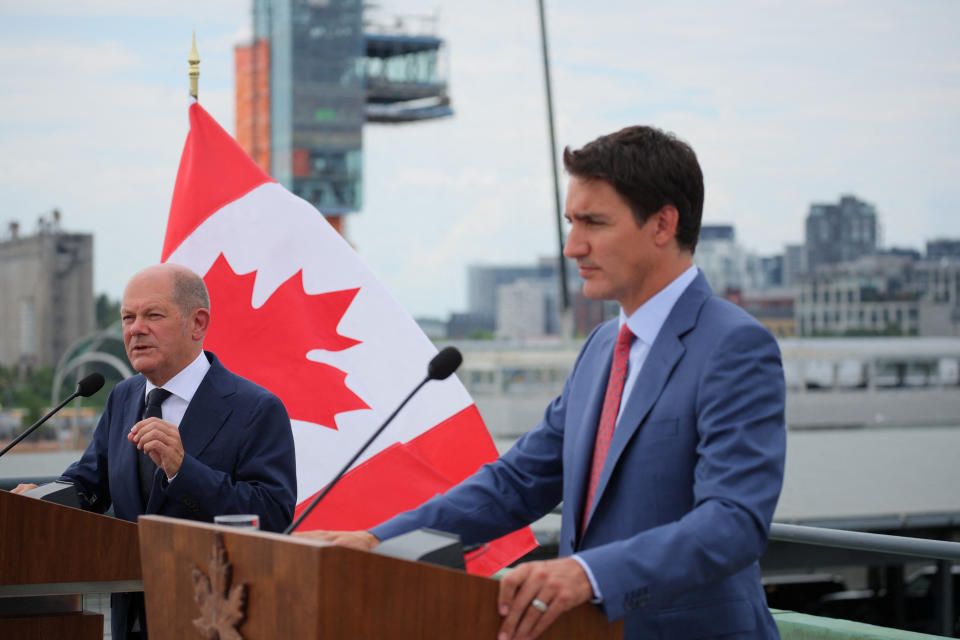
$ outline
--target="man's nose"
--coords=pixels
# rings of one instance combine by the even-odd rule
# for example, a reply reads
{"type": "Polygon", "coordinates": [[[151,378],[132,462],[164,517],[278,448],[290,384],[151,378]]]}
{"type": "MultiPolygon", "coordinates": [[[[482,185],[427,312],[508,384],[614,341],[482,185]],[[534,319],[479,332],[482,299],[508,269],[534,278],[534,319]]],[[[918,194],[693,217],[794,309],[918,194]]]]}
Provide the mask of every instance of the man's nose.
{"type": "Polygon", "coordinates": [[[569,258],[576,258],[586,255],[587,249],[587,243],[581,239],[580,234],[573,226],[568,234],[564,246],[563,254],[569,258]]]}
{"type": "Polygon", "coordinates": [[[141,334],[145,332],[145,324],[140,317],[136,317],[131,323],[127,325],[128,331],[132,334],[141,334]]]}

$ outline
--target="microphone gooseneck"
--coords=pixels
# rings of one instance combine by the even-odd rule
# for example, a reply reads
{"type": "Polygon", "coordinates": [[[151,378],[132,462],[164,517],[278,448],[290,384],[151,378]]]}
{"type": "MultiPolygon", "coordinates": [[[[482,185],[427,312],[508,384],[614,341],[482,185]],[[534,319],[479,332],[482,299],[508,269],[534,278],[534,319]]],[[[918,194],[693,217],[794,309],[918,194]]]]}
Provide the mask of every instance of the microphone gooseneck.
{"type": "Polygon", "coordinates": [[[105,380],[102,374],[95,372],[85,377],[77,383],[76,391],[27,429],[11,442],[0,452],[0,457],[6,453],[22,440],[30,435],[69,402],[78,397],[88,397],[100,390],[104,384],[105,380]]]}
{"type": "Polygon", "coordinates": [[[318,495],[284,531],[283,533],[288,535],[294,531],[339,481],[363,453],[391,422],[398,413],[417,392],[430,380],[441,380],[450,376],[462,362],[462,354],[453,346],[441,350],[429,363],[427,376],[416,386],[377,430],[372,435],[318,495]]]}

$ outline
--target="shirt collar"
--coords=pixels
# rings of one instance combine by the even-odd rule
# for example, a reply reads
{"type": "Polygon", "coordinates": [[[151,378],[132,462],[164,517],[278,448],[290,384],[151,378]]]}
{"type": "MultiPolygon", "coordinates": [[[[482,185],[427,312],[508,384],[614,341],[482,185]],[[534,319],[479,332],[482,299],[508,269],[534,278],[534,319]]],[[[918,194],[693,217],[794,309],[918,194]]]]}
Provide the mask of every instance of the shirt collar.
{"type": "MultiPolygon", "coordinates": [[[[198,388],[211,365],[202,349],[195,359],[161,387],[189,403],[198,388]]],[[[147,379],[145,389],[145,395],[157,387],[147,379]]]]}
{"type": "Polygon", "coordinates": [[[662,327],[677,301],[682,294],[697,276],[698,270],[696,266],[692,265],[669,284],[658,292],[627,317],[622,307],[620,311],[619,324],[621,328],[625,322],[636,337],[647,345],[652,345],[662,327]]]}

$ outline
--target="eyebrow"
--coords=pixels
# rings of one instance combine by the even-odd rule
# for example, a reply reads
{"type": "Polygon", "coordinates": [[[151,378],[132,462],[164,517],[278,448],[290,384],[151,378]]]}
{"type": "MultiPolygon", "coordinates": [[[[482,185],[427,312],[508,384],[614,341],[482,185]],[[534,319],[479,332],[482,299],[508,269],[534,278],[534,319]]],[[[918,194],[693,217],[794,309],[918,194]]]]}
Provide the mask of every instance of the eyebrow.
{"type": "Polygon", "coordinates": [[[584,220],[600,220],[605,219],[605,215],[598,212],[579,212],[574,214],[566,213],[565,211],[564,216],[568,221],[577,220],[583,221],[584,220]]]}

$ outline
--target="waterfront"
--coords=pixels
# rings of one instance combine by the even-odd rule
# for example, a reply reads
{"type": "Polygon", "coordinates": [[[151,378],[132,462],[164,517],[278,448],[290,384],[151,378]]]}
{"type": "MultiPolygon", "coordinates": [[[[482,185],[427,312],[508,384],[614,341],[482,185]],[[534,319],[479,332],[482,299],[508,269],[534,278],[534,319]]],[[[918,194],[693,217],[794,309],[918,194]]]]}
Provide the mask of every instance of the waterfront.
{"type": "MultiPolygon", "coordinates": [[[[960,521],[960,500],[956,489],[960,486],[960,465],[956,465],[956,452],[960,450],[960,426],[886,426],[852,429],[789,430],[785,480],[775,519],[784,522],[819,524],[855,521],[888,528],[904,526],[919,518],[960,521]]],[[[56,476],[81,455],[81,451],[19,452],[15,450],[0,459],[0,478],[56,476]]],[[[495,443],[501,453],[513,445],[515,438],[496,438],[495,443]]]]}

